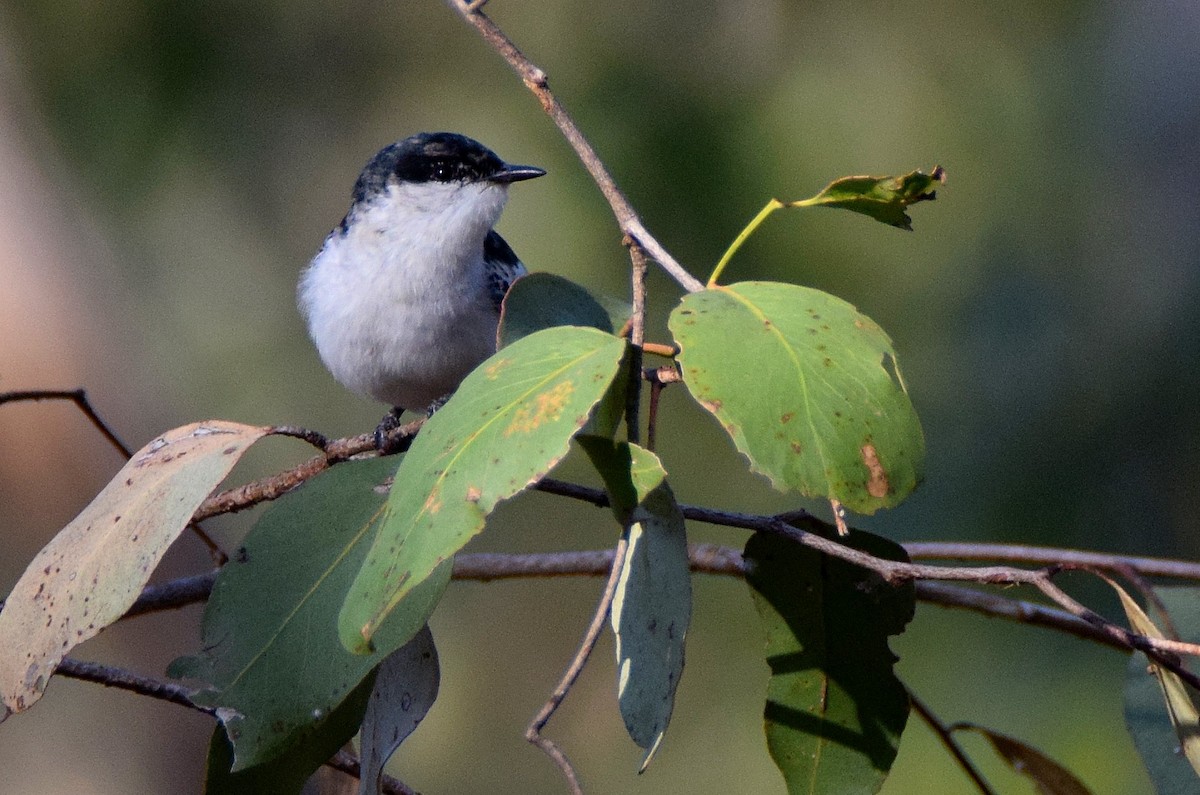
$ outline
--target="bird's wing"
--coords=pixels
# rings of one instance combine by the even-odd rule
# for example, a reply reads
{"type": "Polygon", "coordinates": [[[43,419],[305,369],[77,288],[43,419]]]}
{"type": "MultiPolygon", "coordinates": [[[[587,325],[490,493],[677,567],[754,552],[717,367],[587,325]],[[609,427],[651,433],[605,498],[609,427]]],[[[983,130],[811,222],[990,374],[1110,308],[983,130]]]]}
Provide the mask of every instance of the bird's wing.
{"type": "Polygon", "coordinates": [[[488,287],[497,311],[499,311],[504,297],[512,283],[527,272],[525,267],[507,243],[499,234],[492,229],[484,240],[484,257],[487,267],[488,287]]]}

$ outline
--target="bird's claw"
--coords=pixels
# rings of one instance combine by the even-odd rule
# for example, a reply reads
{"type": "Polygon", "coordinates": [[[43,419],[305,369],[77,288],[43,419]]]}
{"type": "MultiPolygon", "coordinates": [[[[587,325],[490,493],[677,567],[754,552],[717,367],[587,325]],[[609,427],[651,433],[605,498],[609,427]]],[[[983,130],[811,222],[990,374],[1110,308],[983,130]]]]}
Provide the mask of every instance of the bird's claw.
{"type": "Polygon", "coordinates": [[[383,456],[405,451],[411,443],[411,435],[395,439],[392,438],[392,433],[402,425],[401,418],[402,408],[396,407],[382,418],[374,433],[374,441],[377,449],[383,456]]]}

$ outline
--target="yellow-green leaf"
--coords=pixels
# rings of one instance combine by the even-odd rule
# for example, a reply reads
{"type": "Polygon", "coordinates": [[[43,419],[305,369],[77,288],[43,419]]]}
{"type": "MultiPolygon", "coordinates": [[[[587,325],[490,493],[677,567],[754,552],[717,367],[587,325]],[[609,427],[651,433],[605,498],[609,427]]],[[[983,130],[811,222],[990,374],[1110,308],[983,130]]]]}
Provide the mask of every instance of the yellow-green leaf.
{"type": "Polygon", "coordinates": [[[808,496],[837,500],[859,514],[899,504],[922,478],[925,447],[921,427],[904,385],[890,338],[880,327],[844,300],[814,289],[781,283],[746,282],[688,294],[670,316],[670,328],[681,349],[679,356],[684,382],[697,401],[715,415],[756,472],[764,473],[779,490],[795,490],[808,496]]]}
{"type": "Polygon", "coordinates": [[[625,348],[624,340],[592,328],[558,327],[535,332],[500,350],[467,377],[452,399],[427,422],[399,468],[387,504],[383,524],[343,604],[339,619],[341,643],[353,651],[367,654],[379,624],[400,607],[403,599],[482,529],[487,515],[501,502],[538,481],[568,450],[570,439],[587,422],[594,406],[605,394],[618,371],[625,348]]]}

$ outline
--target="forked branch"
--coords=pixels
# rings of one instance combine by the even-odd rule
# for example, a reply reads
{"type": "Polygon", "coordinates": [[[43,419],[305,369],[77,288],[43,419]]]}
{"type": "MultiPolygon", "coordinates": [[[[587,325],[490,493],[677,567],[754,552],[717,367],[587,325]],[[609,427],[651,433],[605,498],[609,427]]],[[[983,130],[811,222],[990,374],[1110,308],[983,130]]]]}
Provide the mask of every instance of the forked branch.
{"type": "Polygon", "coordinates": [[[704,285],[675,260],[647,229],[593,148],[559,100],[550,90],[546,73],[526,57],[492,19],[482,11],[482,3],[465,0],[450,0],[451,4],[460,15],[478,31],[483,38],[518,74],[526,86],[536,97],[577,155],[610,206],[622,232],[650,255],[682,287],[690,293],[704,289],[704,285]]]}

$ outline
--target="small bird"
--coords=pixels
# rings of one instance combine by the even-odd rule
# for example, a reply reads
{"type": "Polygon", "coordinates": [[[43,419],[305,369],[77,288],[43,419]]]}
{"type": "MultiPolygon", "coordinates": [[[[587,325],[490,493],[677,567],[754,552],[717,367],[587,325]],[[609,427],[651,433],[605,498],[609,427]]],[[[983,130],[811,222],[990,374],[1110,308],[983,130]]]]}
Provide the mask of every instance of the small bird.
{"type": "Polygon", "coordinates": [[[474,367],[495,352],[500,303],[512,282],[527,270],[503,238],[493,228],[505,207],[509,184],[545,175],[538,167],[507,164],[482,144],[460,134],[441,132],[416,134],[383,148],[368,162],[355,183],[350,210],[326,239],[300,279],[298,294],[300,307],[324,365],[343,386],[394,407],[375,435],[379,444],[404,409],[429,412],[447,397],[474,367]]]}

